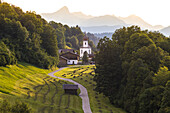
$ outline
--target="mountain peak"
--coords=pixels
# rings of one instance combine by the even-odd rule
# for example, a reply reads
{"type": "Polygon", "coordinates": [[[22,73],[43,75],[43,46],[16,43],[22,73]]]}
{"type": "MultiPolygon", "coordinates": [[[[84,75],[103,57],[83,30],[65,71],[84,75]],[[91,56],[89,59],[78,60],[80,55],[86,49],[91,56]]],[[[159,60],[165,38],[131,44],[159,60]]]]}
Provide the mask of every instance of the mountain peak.
{"type": "Polygon", "coordinates": [[[140,16],[133,15],[131,15],[125,18],[137,19],[144,20],[139,17],[140,16]]]}
{"type": "Polygon", "coordinates": [[[69,13],[69,10],[67,6],[65,6],[63,7],[57,11],[57,13],[61,12],[62,13],[69,13]]]}

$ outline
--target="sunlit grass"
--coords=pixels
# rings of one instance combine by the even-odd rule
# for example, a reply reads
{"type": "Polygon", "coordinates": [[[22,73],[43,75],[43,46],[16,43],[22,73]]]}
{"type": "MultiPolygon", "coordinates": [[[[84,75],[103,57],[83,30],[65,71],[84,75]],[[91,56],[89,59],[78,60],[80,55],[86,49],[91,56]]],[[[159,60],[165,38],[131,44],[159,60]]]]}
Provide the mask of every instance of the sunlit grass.
{"type": "Polygon", "coordinates": [[[57,113],[55,112],[66,113],[64,112],[72,113],[73,111],[77,113],[83,113],[82,109],[81,98],[78,96],[73,95],[64,95],[64,90],[62,89],[62,85],[67,83],[70,84],[70,83],[49,77],[47,74],[51,72],[51,70],[47,70],[38,68],[34,66],[30,65],[26,63],[20,63],[17,65],[10,66],[4,67],[0,67],[0,100],[6,99],[7,100],[12,104],[16,102],[17,101],[22,101],[28,103],[31,108],[32,108],[33,112],[34,113],[57,113]],[[70,100],[69,105],[68,104],[68,96],[69,96],[70,100]],[[28,92],[29,94],[31,96],[28,96],[28,92]],[[75,103],[79,103],[77,104],[75,106],[75,103]]]}
{"type": "Polygon", "coordinates": [[[91,109],[93,113],[101,113],[99,112],[106,113],[124,113],[126,112],[119,108],[117,108],[111,104],[110,105],[109,99],[102,94],[100,94],[95,91],[94,90],[96,84],[94,80],[93,82],[93,78],[95,74],[94,70],[95,66],[93,65],[85,65],[87,66],[70,67],[64,69],[54,74],[56,75],[56,76],[65,78],[69,78],[74,80],[81,84],[87,88],[88,94],[89,96],[91,109]]]}

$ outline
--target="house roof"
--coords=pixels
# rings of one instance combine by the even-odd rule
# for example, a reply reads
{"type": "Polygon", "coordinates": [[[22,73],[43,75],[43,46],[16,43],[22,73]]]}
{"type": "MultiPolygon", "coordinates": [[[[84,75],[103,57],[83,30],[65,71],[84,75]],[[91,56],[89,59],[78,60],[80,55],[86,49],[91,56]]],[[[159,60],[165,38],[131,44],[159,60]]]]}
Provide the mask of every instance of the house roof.
{"type": "Polygon", "coordinates": [[[63,84],[63,89],[78,89],[78,85],[70,84],[63,84]]]}
{"type": "Polygon", "coordinates": [[[59,53],[65,52],[63,53],[68,52],[73,52],[74,54],[75,50],[73,49],[59,49],[59,53]]]}
{"type": "Polygon", "coordinates": [[[67,52],[60,55],[61,56],[66,54],[70,54],[69,53],[74,55],[79,56],[78,54],[71,52],[67,52]]]}
{"type": "Polygon", "coordinates": [[[70,60],[65,57],[63,56],[61,56],[59,57],[65,60],[70,60]]]}

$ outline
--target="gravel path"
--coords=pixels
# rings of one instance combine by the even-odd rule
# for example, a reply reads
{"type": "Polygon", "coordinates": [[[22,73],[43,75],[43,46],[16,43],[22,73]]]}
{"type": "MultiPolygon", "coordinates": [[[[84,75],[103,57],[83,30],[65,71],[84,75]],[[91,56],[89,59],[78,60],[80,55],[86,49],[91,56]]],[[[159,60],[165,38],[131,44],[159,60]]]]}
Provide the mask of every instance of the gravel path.
{"type": "Polygon", "coordinates": [[[48,74],[49,76],[63,80],[71,82],[77,85],[78,85],[79,89],[80,87],[81,93],[79,95],[82,99],[82,106],[84,113],[92,113],[90,106],[90,105],[87,89],[85,87],[78,83],[70,79],[63,78],[55,76],[54,77],[54,73],[55,73],[65,68],[66,68],[68,67],[63,67],[55,71],[48,74]]]}

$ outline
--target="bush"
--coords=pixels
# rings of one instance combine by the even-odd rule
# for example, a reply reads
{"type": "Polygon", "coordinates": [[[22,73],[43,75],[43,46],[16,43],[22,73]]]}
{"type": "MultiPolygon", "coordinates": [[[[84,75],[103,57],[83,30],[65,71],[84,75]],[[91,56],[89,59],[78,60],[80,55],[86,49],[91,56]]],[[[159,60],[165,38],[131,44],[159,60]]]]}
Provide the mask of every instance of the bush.
{"type": "Polygon", "coordinates": [[[69,42],[67,42],[66,45],[70,47],[72,47],[72,44],[69,42]]]}
{"type": "Polygon", "coordinates": [[[0,112],[3,113],[31,113],[31,110],[26,103],[22,102],[17,102],[13,105],[11,106],[9,102],[7,100],[3,100],[3,101],[0,106],[0,112]]]}
{"type": "Polygon", "coordinates": [[[1,41],[0,44],[0,66],[4,66],[12,64],[16,64],[17,61],[13,52],[10,51],[5,44],[1,41]]]}

